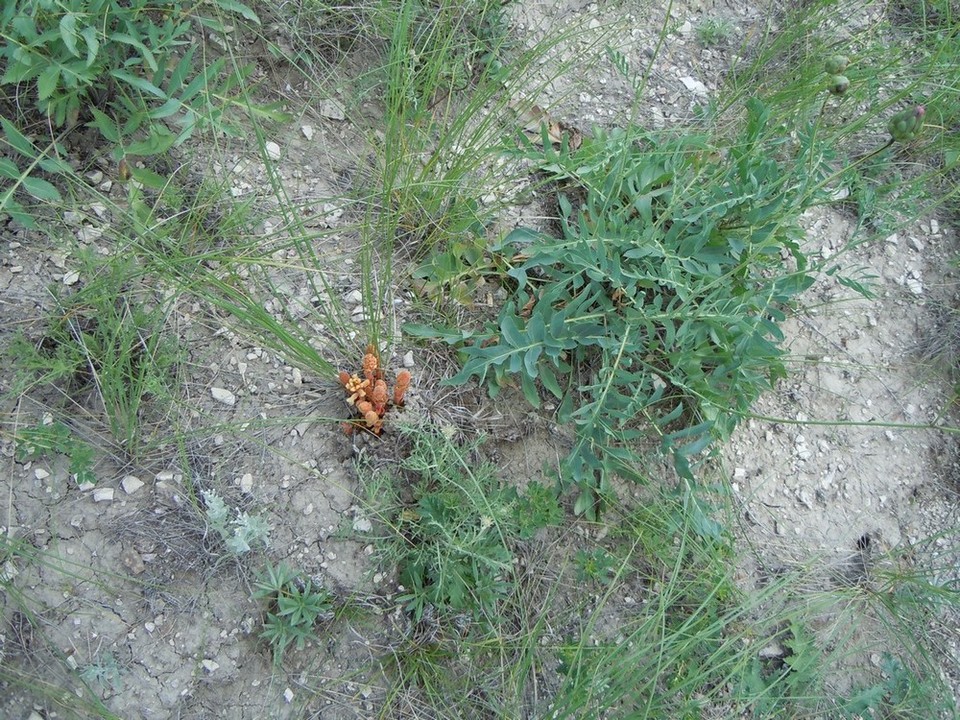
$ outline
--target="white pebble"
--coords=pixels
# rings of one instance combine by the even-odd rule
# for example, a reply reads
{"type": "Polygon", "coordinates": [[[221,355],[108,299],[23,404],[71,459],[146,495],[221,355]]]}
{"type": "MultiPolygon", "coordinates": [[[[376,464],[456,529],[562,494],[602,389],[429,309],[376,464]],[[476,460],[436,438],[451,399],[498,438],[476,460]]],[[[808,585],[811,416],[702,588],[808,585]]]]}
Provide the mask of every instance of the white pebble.
{"type": "Polygon", "coordinates": [[[268,157],[272,160],[279,160],[281,157],[281,148],[277,143],[272,141],[265,142],[265,149],[268,157]]]}
{"type": "Polygon", "coordinates": [[[368,533],[372,531],[372,523],[368,518],[362,517],[356,517],[353,522],[353,530],[357,532],[368,533]]]}
{"type": "Polygon", "coordinates": [[[112,502],[114,498],[114,488],[96,488],[93,493],[93,498],[94,502],[112,502]]]}
{"type": "Polygon", "coordinates": [[[240,479],[239,484],[240,488],[243,493],[247,494],[251,493],[253,486],[253,478],[251,473],[245,473],[240,479]]]}
{"type": "Polygon", "coordinates": [[[284,692],[284,698],[287,703],[291,703],[294,696],[293,690],[288,687],[284,692]]]}
{"type": "Polygon", "coordinates": [[[50,473],[46,470],[42,468],[36,468],[34,471],[35,478],[39,480],[43,480],[50,476],[50,473]]]}
{"type": "Polygon", "coordinates": [[[121,486],[127,494],[132,494],[144,486],[144,484],[138,477],[131,475],[126,475],[121,481],[121,486]]]}
{"type": "Polygon", "coordinates": [[[226,405],[231,406],[235,405],[236,401],[236,396],[230,391],[223,388],[213,387],[211,390],[211,394],[214,399],[219,402],[226,405]]]}
{"type": "Polygon", "coordinates": [[[338,102],[332,99],[328,99],[320,102],[317,109],[321,115],[330,119],[337,120],[345,120],[345,108],[338,102]]]}

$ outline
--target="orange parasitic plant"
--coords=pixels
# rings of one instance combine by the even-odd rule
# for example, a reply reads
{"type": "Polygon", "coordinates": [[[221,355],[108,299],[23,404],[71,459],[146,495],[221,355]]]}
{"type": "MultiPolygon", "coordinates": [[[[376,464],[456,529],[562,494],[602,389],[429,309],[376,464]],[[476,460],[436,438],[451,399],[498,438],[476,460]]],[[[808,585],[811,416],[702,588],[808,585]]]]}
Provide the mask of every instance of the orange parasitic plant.
{"type": "Polygon", "coordinates": [[[355,408],[360,417],[343,424],[345,429],[349,434],[357,427],[363,428],[374,434],[379,435],[383,426],[383,418],[390,406],[398,407],[403,405],[405,394],[411,382],[411,374],[405,369],[397,373],[391,398],[380,362],[378,352],[374,344],[367,345],[361,364],[362,379],[357,373],[352,375],[345,371],[339,372],[339,379],[346,392],[346,402],[355,408]]]}

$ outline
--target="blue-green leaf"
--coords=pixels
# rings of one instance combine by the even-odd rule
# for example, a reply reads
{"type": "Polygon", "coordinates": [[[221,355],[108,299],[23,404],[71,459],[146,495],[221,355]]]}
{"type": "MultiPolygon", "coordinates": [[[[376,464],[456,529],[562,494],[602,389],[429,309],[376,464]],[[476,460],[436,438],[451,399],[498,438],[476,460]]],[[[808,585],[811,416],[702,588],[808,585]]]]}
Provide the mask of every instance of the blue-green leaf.
{"type": "Polygon", "coordinates": [[[59,201],[62,199],[58,190],[52,184],[45,180],[31,176],[27,176],[22,179],[22,186],[28,193],[39,200],[48,201],[59,201]]]}
{"type": "Polygon", "coordinates": [[[254,11],[244,4],[236,0],[213,0],[219,7],[229,12],[237,13],[246,19],[251,21],[260,26],[261,21],[254,11]]]}
{"type": "Polygon", "coordinates": [[[51,64],[41,72],[37,79],[37,92],[39,100],[45,100],[49,98],[53,95],[57,88],[60,77],[60,67],[55,64],[51,64]]]}
{"type": "Polygon", "coordinates": [[[113,69],[109,73],[114,77],[133,87],[165,100],[167,99],[167,94],[162,90],[146,79],[136,76],[129,72],[119,69],[113,69]]]}
{"type": "Polygon", "coordinates": [[[7,158],[0,158],[0,177],[4,177],[13,180],[19,180],[21,174],[19,169],[15,163],[7,158]]]}
{"type": "Polygon", "coordinates": [[[68,51],[72,55],[79,58],[80,54],[77,48],[77,32],[76,28],[77,18],[77,14],[70,12],[66,12],[61,18],[59,24],[59,30],[61,38],[68,51]]]}
{"type": "Polygon", "coordinates": [[[87,51],[87,55],[85,63],[88,68],[92,66],[96,59],[99,52],[100,45],[96,28],[89,26],[81,30],[80,34],[85,40],[87,51]]]}

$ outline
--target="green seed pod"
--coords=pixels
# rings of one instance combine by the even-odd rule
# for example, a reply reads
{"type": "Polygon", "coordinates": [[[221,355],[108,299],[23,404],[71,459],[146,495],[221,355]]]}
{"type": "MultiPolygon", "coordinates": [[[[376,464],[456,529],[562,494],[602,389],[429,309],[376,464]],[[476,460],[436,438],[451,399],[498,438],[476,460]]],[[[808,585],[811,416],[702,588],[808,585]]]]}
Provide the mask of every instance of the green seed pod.
{"type": "Polygon", "coordinates": [[[831,75],[830,80],[829,93],[839,96],[844,94],[850,86],[850,81],[845,75],[831,75]]]}
{"type": "Polygon", "coordinates": [[[922,105],[918,105],[912,108],[909,108],[896,114],[890,118],[887,128],[894,141],[901,142],[906,142],[916,137],[923,126],[923,119],[925,115],[925,107],[922,105]]]}
{"type": "Polygon", "coordinates": [[[824,63],[825,71],[830,75],[839,75],[844,72],[849,63],[848,57],[839,54],[837,55],[832,55],[827,57],[824,63]]]}

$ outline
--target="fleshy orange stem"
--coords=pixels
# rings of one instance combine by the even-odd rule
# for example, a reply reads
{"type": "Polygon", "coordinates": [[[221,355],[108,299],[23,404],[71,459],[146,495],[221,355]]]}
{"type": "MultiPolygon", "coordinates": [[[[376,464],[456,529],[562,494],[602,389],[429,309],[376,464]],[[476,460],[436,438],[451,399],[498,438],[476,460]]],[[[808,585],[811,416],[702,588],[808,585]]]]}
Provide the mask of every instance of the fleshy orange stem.
{"type": "Polygon", "coordinates": [[[394,388],[393,399],[393,405],[402,406],[405,393],[409,387],[411,380],[411,375],[409,371],[405,370],[398,371],[394,388]]]}

